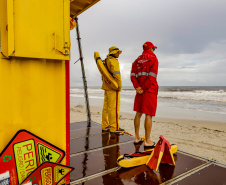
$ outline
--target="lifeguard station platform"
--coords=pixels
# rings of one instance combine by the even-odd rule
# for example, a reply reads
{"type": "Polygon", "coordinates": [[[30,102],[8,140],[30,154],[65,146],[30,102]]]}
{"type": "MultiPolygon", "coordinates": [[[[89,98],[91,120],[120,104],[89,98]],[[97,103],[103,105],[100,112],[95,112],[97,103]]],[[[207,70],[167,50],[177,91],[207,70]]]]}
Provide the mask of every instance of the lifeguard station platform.
{"type": "MultiPolygon", "coordinates": [[[[66,152],[66,157],[62,160],[61,164],[71,166],[76,169],[67,177],[66,184],[95,185],[139,185],[171,184],[180,185],[226,185],[226,165],[222,164],[183,152],[179,151],[174,155],[176,166],[172,166],[167,164],[161,164],[157,172],[151,170],[145,165],[140,166],[128,169],[119,168],[116,162],[119,155],[128,154],[143,150],[143,145],[136,149],[133,144],[134,138],[128,134],[120,135],[108,133],[102,133],[100,124],[89,121],[88,122],[70,123],[70,67],[69,63],[71,50],[70,49],[70,20],[73,19],[77,20],[77,16],[96,4],[100,0],[50,0],[46,1],[22,0],[18,1],[14,0],[0,0],[0,85],[1,89],[0,94],[0,153],[18,130],[25,129],[33,133],[58,147],[66,152]]],[[[79,45],[80,55],[79,59],[83,66],[83,59],[80,42],[80,37],[77,31],[79,45]]],[[[87,94],[86,83],[85,77],[83,77],[85,90],[85,94],[87,94]]],[[[65,184],[64,181],[60,184],[65,184]]],[[[76,28],[78,31],[78,24],[76,28]]]]}
{"type": "Polygon", "coordinates": [[[87,128],[87,122],[77,122],[75,123],[71,123],[70,138],[71,143],[70,148],[71,153],[70,155],[71,163],[70,165],[76,169],[70,174],[71,184],[88,185],[155,185],[162,184],[185,185],[221,185],[226,184],[226,165],[220,164],[214,161],[211,161],[201,157],[192,155],[179,150],[174,156],[176,167],[168,164],[160,164],[158,171],[150,170],[148,166],[144,165],[132,168],[119,168],[116,162],[120,155],[133,153],[139,151],[143,151],[144,149],[143,145],[137,148],[133,145],[134,137],[126,134],[122,135],[114,134],[108,132],[102,132],[100,124],[92,122],[92,126],[87,128]]]}

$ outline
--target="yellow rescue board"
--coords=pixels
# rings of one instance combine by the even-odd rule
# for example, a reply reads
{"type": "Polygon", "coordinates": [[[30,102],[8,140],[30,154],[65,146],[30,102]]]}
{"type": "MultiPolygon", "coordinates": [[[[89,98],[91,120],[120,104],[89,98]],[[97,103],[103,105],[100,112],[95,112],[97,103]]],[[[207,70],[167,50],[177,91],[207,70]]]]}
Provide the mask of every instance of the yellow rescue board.
{"type": "Polygon", "coordinates": [[[106,83],[108,83],[113,90],[117,90],[118,89],[118,85],[117,83],[112,76],[108,71],[104,65],[102,61],[98,52],[94,52],[94,58],[96,62],[98,68],[103,78],[103,81],[104,79],[106,83]]]}
{"type": "MultiPolygon", "coordinates": [[[[143,156],[137,157],[138,156],[134,157],[130,157],[129,155],[127,156],[122,155],[118,157],[117,162],[118,165],[124,168],[129,168],[138,166],[146,164],[148,159],[149,159],[150,155],[153,150],[152,148],[151,150],[143,151],[146,152],[150,152],[149,156],[148,154],[143,156]]],[[[171,147],[173,154],[177,152],[177,145],[171,145],[171,147]]]]}

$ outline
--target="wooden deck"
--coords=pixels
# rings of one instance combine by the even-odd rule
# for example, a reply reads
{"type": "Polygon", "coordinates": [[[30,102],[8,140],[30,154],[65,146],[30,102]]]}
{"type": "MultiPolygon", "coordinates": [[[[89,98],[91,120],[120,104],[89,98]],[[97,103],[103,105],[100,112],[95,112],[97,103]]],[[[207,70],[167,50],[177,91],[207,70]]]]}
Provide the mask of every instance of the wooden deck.
{"type": "Polygon", "coordinates": [[[75,168],[70,177],[71,179],[71,184],[88,185],[151,185],[167,184],[180,185],[219,185],[226,184],[226,165],[221,164],[205,159],[201,157],[186,153],[182,151],[178,151],[174,156],[176,166],[165,164],[160,164],[158,171],[150,170],[148,166],[144,165],[127,169],[118,167],[116,160],[120,155],[133,153],[137,151],[143,151],[144,149],[143,144],[138,148],[134,146],[133,142],[135,138],[126,134],[120,135],[102,132],[100,124],[93,122],[91,128],[87,128],[87,122],[78,122],[76,123],[71,123],[71,166],[75,168]]]}

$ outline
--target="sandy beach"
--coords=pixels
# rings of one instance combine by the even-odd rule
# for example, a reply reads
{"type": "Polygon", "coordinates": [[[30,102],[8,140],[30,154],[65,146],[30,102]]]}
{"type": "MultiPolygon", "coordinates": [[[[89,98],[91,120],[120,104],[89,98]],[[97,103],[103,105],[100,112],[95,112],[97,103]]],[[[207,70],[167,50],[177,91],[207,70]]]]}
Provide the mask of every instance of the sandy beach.
{"type": "MultiPolygon", "coordinates": [[[[153,124],[151,136],[151,139],[156,142],[159,140],[159,136],[162,135],[172,144],[177,144],[179,150],[180,150],[203,157],[220,162],[226,164],[226,123],[209,121],[183,120],[176,119],[160,118],[158,116],[153,118],[153,124]]],[[[84,105],[71,105],[70,114],[71,112],[71,123],[75,122],[86,121],[87,119],[86,113],[86,109],[84,105]]],[[[123,128],[130,133],[134,135],[134,131],[133,120],[135,113],[128,113],[120,112],[120,127],[123,128]]],[[[91,106],[91,118],[93,122],[101,123],[102,107],[98,106],[91,106]]],[[[143,115],[141,122],[140,135],[144,137],[144,129],[143,125],[144,119],[143,115]]]]}

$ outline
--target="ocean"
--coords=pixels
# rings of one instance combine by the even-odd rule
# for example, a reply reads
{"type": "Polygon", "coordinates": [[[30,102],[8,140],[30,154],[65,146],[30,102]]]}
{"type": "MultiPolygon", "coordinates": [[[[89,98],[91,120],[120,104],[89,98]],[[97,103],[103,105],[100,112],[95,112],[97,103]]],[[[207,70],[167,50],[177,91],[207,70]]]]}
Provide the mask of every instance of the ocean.
{"type": "MultiPolygon", "coordinates": [[[[209,121],[226,122],[226,86],[164,86],[160,86],[158,94],[158,105],[157,110],[156,117],[179,119],[202,120],[209,121]]],[[[135,94],[135,90],[131,87],[128,86],[123,88],[121,92],[121,107],[120,111],[129,113],[133,113],[133,105],[135,94]]],[[[88,87],[88,93],[90,106],[102,106],[104,98],[104,91],[99,87],[88,87]]],[[[70,92],[71,101],[71,105],[85,105],[84,91],[82,87],[71,87],[70,92]]]]}

